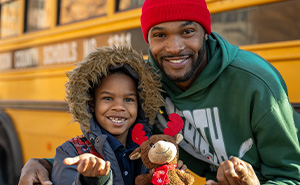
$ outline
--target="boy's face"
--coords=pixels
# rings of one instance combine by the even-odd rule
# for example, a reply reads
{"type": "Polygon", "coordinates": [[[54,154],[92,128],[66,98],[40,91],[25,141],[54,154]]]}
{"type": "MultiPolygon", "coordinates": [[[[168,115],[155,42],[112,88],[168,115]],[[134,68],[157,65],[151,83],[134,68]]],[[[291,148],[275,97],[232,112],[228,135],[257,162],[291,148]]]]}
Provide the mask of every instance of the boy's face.
{"type": "Polygon", "coordinates": [[[120,73],[115,73],[110,75],[103,79],[101,85],[96,89],[95,94],[95,105],[94,107],[95,111],[95,115],[98,122],[104,129],[116,137],[117,139],[126,141],[128,130],[132,125],[135,121],[137,117],[138,106],[137,89],[136,85],[133,79],[127,75],[120,73]]]}

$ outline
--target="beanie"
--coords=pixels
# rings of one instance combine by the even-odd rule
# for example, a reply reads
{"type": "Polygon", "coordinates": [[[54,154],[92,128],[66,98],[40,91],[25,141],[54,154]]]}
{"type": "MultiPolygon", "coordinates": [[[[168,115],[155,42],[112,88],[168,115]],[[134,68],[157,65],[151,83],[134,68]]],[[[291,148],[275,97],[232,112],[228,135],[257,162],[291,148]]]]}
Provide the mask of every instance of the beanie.
{"type": "Polygon", "coordinates": [[[145,1],[142,7],[141,22],[141,26],[144,38],[148,44],[148,33],[149,29],[155,25],[163,22],[176,21],[193,21],[198,23],[205,29],[206,33],[211,34],[211,24],[210,13],[207,7],[205,0],[145,0],[145,1]]]}

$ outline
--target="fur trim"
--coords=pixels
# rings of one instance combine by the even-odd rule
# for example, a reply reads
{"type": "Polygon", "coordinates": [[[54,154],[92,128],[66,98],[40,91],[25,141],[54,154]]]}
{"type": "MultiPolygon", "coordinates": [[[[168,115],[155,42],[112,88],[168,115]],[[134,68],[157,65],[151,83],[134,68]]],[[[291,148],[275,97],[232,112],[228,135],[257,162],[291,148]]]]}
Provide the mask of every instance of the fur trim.
{"type": "Polygon", "coordinates": [[[93,115],[88,112],[88,103],[91,99],[88,90],[96,84],[100,84],[100,78],[108,75],[110,66],[115,66],[121,64],[128,64],[139,74],[139,97],[143,100],[142,106],[146,117],[149,118],[149,124],[153,125],[156,114],[164,104],[164,101],[161,95],[161,90],[160,77],[157,73],[153,73],[154,69],[144,62],[142,54],[131,48],[127,47],[102,47],[91,53],[86,57],[67,75],[69,80],[66,84],[66,91],[67,95],[66,98],[69,105],[69,108],[75,122],[79,122],[81,129],[90,132],[90,119],[93,115]]]}

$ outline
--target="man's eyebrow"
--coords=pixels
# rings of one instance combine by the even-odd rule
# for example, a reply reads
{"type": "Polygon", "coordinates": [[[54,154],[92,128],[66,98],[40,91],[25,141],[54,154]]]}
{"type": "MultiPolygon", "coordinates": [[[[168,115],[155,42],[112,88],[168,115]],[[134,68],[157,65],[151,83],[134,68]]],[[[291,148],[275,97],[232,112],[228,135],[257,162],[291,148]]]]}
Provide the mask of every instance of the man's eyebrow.
{"type": "Polygon", "coordinates": [[[151,28],[150,31],[154,31],[159,30],[160,31],[165,29],[163,27],[155,26],[151,28]]]}
{"type": "Polygon", "coordinates": [[[193,25],[195,23],[192,21],[186,21],[179,26],[181,27],[185,27],[186,26],[193,25]]]}

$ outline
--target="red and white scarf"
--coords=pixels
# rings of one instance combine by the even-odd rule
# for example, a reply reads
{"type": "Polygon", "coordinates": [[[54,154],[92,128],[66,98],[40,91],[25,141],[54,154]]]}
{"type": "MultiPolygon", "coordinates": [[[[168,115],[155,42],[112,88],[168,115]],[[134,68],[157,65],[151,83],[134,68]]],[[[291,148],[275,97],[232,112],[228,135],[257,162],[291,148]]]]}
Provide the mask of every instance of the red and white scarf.
{"type": "Polygon", "coordinates": [[[152,178],[152,183],[155,185],[165,185],[169,183],[169,179],[167,174],[168,170],[175,170],[177,166],[177,164],[171,164],[169,165],[164,165],[158,168],[156,168],[152,178]]]}

